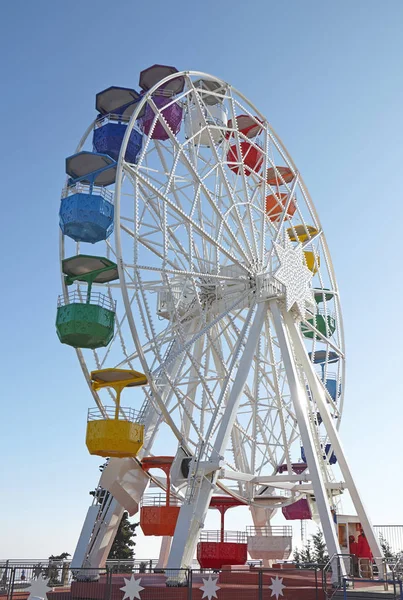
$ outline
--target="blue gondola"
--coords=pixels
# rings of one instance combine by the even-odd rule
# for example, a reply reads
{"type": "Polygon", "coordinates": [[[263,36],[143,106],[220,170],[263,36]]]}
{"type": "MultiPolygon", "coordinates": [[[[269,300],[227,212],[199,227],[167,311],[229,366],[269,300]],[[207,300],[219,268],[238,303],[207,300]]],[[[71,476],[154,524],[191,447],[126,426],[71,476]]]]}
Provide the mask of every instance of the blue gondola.
{"type": "MultiPolygon", "coordinates": [[[[93,135],[93,144],[95,152],[107,154],[117,161],[119,156],[120,150],[126,131],[128,122],[138,104],[141,97],[135,90],[128,88],[122,88],[113,86],[97,94],[96,99],[96,105],[99,115],[95,123],[93,135]]],[[[135,126],[131,131],[125,155],[125,160],[131,163],[135,163],[142,146],[142,134],[135,126]]]]}
{"type": "MultiPolygon", "coordinates": [[[[328,459],[330,465],[333,465],[337,463],[337,458],[333,451],[329,459],[328,457],[328,453],[329,454],[331,448],[331,444],[326,444],[324,448],[324,452],[323,457],[324,460],[328,459]]],[[[301,459],[304,463],[308,462],[306,460],[305,452],[303,447],[301,447],[301,459]]],[[[322,450],[323,450],[323,446],[321,445],[322,446],[322,450]]]]}
{"type": "Polygon", "coordinates": [[[336,402],[340,396],[341,394],[341,387],[339,384],[338,389],[338,394],[337,391],[337,381],[335,376],[331,377],[330,375],[326,380],[325,385],[332,399],[336,402]]]}
{"type": "Polygon", "coordinates": [[[113,195],[106,187],[115,181],[116,173],[116,162],[106,155],[87,152],[81,152],[66,159],[66,171],[70,178],[67,186],[63,193],[59,214],[61,231],[67,236],[78,242],[94,243],[107,239],[113,231],[114,212],[113,195]]]}

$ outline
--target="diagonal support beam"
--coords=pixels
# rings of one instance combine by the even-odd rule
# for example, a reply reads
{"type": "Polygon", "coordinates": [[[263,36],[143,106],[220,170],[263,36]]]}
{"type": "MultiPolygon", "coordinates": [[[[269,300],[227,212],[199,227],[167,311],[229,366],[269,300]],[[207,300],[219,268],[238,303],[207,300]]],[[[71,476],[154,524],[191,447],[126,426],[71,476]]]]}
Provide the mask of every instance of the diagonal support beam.
{"type": "MultiPolygon", "coordinates": [[[[337,458],[346,486],[350,493],[351,497],[372,552],[375,559],[379,559],[383,557],[383,553],[376,535],[374,531],[349,467],[344,450],[342,446],[338,432],[334,424],[334,420],[330,414],[325,393],[320,383],[307,354],[304,344],[297,329],[296,324],[288,313],[284,318],[293,343],[296,354],[303,367],[307,377],[312,394],[319,410],[330,441],[334,452],[337,458]]],[[[381,573],[383,572],[383,564],[382,560],[376,560],[381,573]]]]}
{"type": "MultiPolygon", "coordinates": [[[[288,324],[292,323],[295,328],[292,316],[284,310],[282,315],[275,299],[270,304],[274,325],[280,346],[294,408],[312,482],[319,514],[328,551],[330,556],[340,555],[341,553],[335,527],[331,513],[324,481],[323,480],[319,461],[323,457],[318,457],[315,451],[315,446],[308,416],[307,396],[299,377],[291,344],[288,333],[288,324]]],[[[342,560],[340,566],[343,577],[346,575],[344,562],[342,560]]],[[[337,576],[337,569],[333,569],[333,576],[337,576]]]]}
{"type": "MultiPolygon", "coordinates": [[[[214,471],[209,477],[202,476],[199,484],[193,481],[188,480],[188,486],[195,485],[195,493],[190,495],[187,501],[181,507],[176,527],[167,568],[172,569],[186,568],[191,565],[199,535],[199,531],[203,526],[213,493],[215,491],[219,468],[214,471]]],[[[251,366],[258,341],[268,309],[268,302],[258,304],[252,325],[249,330],[247,341],[240,359],[237,372],[229,394],[225,412],[220,423],[210,458],[213,463],[219,458],[224,456],[236,418],[242,394],[251,366]]]]}

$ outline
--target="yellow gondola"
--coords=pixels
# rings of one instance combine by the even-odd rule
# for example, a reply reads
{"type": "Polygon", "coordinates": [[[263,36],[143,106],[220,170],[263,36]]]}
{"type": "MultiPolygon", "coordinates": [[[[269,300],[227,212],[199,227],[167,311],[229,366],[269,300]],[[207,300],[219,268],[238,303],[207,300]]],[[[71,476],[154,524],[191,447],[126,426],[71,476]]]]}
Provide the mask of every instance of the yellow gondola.
{"type": "Polygon", "coordinates": [[[304,242],[310,239],[319,233],[319,230],[314,227],[310,225],[305,225],[302,224],[294,226],[293,228],[287,228],[287,232],[291,241],[295,242],[297,241],[304,242]]]}
{"type": "Polygon", "coordinates": [[[144,438],[144,426],[142,422],[142,414],[130,408],[121,408],[120,403],[121,392],[124,388],[142,386],[147,384],[147,377],[143,374],[133,370],[115,369],[104,369],[91,372],[92,388],[96,391],[106,387],[111,387],[116,391],[115,406],[89,409],[86,438],[86,444],[90,454],[106,457],[135,457],[142,446],[144,438]]]}
{"type": "Polygon", "coordinates": [[[317,254],[311,251],[304,251],[304,254],[306,265],[310,271],[314,274],[316,274],[320,266],[320,256],[317,254]]]}

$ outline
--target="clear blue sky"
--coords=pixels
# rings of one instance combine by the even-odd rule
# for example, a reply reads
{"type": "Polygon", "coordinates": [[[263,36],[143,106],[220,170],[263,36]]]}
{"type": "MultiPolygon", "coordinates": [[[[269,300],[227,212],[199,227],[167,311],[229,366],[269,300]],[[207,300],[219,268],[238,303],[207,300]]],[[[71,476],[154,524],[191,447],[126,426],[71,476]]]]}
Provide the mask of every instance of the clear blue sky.
{"type": "MultiPolygon", "coordinates": [[[[46,556],[67,550],[72,552],[90,499],[87,492],[97,483],[99,459],[89,456],[84,444],[86,411],[91,399],[72,350],[59,344],[54,329],[56,300],[61,288],[58,267],[58,206],[64,178],[64,162],[94,115],[95,93],[111,85],[137,87],[139,71],[156,62],[212,73],[232,83],[264,112],[293,156],[314,199],[328,239],[342,295],[348,356],[348,384],[342,432],[348,455],[374,522],[403,523],[400,499],[403,494],[401,425],[403,420],[401,299],[403,294],[401,229],[403,210],[401,187],[403,124],[403,3],[399,0],[300,0],[212,1],[140,2],[133,0],[14,1],[2,3],[0,27],[1,71],[1,203],[3,220],[1,230],[1,331],[0,362],[3,382],[0,437],[0,558],[46,556]]],[[[139,545],[138,556],[148,554],[148,547],[139,545]]]]}

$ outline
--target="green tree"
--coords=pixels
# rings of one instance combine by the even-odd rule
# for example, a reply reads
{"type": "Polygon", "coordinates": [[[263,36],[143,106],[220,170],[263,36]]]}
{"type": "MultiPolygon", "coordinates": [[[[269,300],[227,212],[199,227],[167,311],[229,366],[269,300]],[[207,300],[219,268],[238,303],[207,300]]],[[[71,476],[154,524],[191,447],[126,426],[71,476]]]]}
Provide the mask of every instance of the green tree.
{"type": "Polygon", "coordinates": [[[296,565],[300,565],[302,561],[300,552],[298,548],[296,548],[293,553],[293,561],[296,565]]]}
{"type": "Polygon", "coordinates": [[[300,549],[296,548],[293,554],[293,559],[296,564],[299,565],[306,563],[324,564],[328,562],[329,558],[325,541],[321,529],[317,533],[312,535],[311,539],[307,540],[304,546],[300,549]]]}
{"type": "MultiPolygon", "coordinates": [[[[108,560],[132,560],[134,557],[134,546],[136,545],[132,538],[136,536],[135,530],[139,523],[131,524],[128,517],[128,513],[125,511],[121,520],[118,530],[108,556],[108,560]]],[[[109,497],[109,492],[99,487],[97,489],[89,492],[90,495],[96,497],[98,504],[102,504],[107,497],[109,497]]],[[[102,472],[108,464],[110,458],[107,458],[105,462],[99,466],[99,470],[102,472]]]]}
{"type": "Polygon", "coordinates": [[[323,533],[319,528],[317,533],[312,535],[313,550],[314,562],[318,564],[326,564],[329,560],[329,556],[327,552],[327,549],[323,534],[323,533]]]}
{"type": "Polygon", "coordinates": [[[391,547],[389,543],[386,539],[382,534],[380,534],[379,539],[383,554],[386,560],[396,560],[397,557],[395,553],[393,552],[391,547]]]}
{"type": "Polygon", "coordinates": [[[312,551],[311,540],[308,540],[305,544],[300,550],[296,549],[294,552],[294,561],[297,564],[310,563],[314,562],[313,549],[312,551]]]}
{"type": "Polygon", "coordinates": [[[135,530],[139,523],[131,524],[128,517],[128,513],[124,511],[116,536],[109,553],[108,559],[113,560],[131,560],[134,556],[134,546],[136,545],[132,538],[136,536],[135,530]]]}

